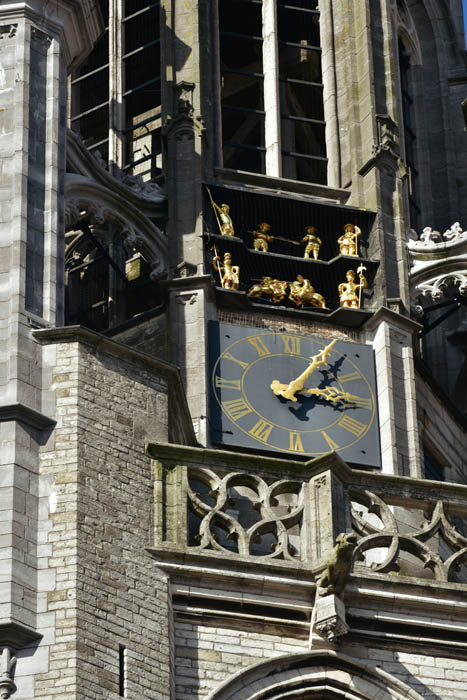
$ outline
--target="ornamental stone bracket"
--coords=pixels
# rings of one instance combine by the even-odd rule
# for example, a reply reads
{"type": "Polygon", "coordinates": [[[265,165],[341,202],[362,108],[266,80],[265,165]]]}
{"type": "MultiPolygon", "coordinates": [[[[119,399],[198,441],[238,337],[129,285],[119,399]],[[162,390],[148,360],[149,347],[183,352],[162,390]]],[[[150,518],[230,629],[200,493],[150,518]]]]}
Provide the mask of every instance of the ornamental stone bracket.
{"type": "Polygon", "coordinates": [[[367,174],[373,167],[377,167],[388,168],[392,171],[396,171],[400,179],[405,179],[407,176],[407,169],[406,165],[400,156],[399,134],[399,130],[396,123],[389,114],[377,114],[375,118],[376,120],[376,141],[373,145],[372,150],[372,154],[366,163],[359,168],[358,173],[363,176],[367,174]]]}
{"type": "Polygon", "coordinates": [[[453,289],[463,297],[467,297],[467,231],[463,231],[460,223],[456,222],[443,233],[425,226],[419,238],[413,228],[408,231],[407,249],[411,266],[409,277],[412,305],[415,315],[419,316],[423,315],[423,303],[426,299],[430,303],[440,301],[449,289],[453,289]]]}

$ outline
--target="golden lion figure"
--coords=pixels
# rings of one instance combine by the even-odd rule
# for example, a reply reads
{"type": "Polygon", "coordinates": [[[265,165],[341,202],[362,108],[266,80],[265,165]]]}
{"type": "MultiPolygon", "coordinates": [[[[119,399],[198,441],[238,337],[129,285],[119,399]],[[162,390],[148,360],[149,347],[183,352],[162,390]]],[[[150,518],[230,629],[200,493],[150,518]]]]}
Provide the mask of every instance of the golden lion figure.
{"type": "Polygon", "coordinates": [[[265,275],[260,283],[252,286],[249,290],[247,296],[252,297],[260,297],[264,295],[271,298],[274,303],[278,303],[284,299],[286,295],[288,283],[265,275]]]}
{"type": "Polygon", "coordinates": [[[309,303],[318,308],[327,309],[324,297],[320,294],[316,292],[310,281],[299,274],[294,282],[290,283],[290,290],[289,299],[295,303],[299,308],[305,303],[309,303]]]}

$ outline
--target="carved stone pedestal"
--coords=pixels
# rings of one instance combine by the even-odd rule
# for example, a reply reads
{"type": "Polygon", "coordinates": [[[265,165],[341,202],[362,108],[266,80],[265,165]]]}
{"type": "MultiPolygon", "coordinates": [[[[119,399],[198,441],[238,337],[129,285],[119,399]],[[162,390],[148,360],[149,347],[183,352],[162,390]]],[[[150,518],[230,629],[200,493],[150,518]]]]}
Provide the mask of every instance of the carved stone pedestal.
{"type": "Polygon", "coordinates": [[[345,607],[343,601],[334,594],[330,594],[323,597],[316,597],[315,604],[312,615],[310,637],[310,646],[314,648],[318,647],[325,648],[334,648],[339,637],[345,635],[349,629],[346,623],[345,607]]]}

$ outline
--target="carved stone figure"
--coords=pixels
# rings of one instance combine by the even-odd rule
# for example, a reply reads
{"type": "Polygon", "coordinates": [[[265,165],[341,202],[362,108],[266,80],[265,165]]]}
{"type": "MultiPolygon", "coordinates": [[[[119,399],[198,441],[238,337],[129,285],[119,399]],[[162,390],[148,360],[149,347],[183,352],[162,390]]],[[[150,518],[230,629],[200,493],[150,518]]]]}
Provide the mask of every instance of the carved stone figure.
{"type": "Polygon", "coordinates": [[[306,243],[304,254],[304,258],[310,258],[311,254],[316,261],[318,259],[320,247],[322,243],[321,239],[315,235],[317,230],[314,226],[307,226],[305,229],[305,236],[301,239],[301,243],[306,243]]]}
{"type": "Polygon", "coordinates": [[[351,569],[353,552],[357,544],[357,535],[354,533],[340,533],[336,539],[336,544],[330,555],[325,569],[317,583],[318,595],[325,596],[333,593],[338,596],[342,594],[349,574],[351,569]]]}
{"type": "Polygon", "coordinates": [[[308,279],[299,274],[294,282],[290,283],[290,288],[289,299],[294,302],[297,306],[301,307],[305,303],[309,303],[316,307],[326,309],[326,303],[324,297],[315,291],[315,289],[308,279]]]}
{"type": "Polygon", "coordinates": [[[281,301],[285,298],[288,284],[288,282],[272,278],[268,276],[265,276],[260,283],[252,286],[248,292],[247,296],[252,297],[260,297],[263,295],[269,297],[275,304],[281,301]]]}

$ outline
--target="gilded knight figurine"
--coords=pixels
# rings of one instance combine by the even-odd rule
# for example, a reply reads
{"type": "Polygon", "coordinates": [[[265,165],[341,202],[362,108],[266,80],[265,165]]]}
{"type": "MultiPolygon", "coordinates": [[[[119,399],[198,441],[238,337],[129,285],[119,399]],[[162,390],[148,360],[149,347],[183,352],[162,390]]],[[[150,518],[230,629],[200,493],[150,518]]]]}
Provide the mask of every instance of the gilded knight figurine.
{"type": "Polygon", "coordinates": [[[322,243],[321,239],[315,235],[317,230],[314,226],[307,226],[305,229],[305,235],[300,242],[306,244],[304,254],[304,258],[310,258],[310,255],[312,255],[314,260],[318,259],[320,247],[322,243]]]}
{"type": "Polygon", "coordinates": [[[309,303],[316,307],[326,309],[326,303],[324,297],[320,294],[316,292],[310,281],[299,274],[294,282],[289,283],[290,288],[289,299],[295,303],[299,308],[305,303],[309,303]]]}
{"type": "Polygon", "coordinates": [[[363,274],[364,267],[360,266],[357,271],[359,274],[360,283],[356,283],[356,273],[352,270],[348,270],[346,274],[347,282],[339,284],[338,290],[340,306],[346,308],[353,308],[357,309],[361,308],[361,291],[367,287],[367,281],[363,274]]]}
{"type": "Polygon", "coordinates": [[[222,288],[227,289],[239,290],[239,283],[240,267],[236,265],[232,265],[232,258],[230,253],[226,252],[223,259],[223,263],[220,262],[220,258],[217,254],[213,259],[213,269],[219,272],[219,274],[222,288]]]}
{"type": "Polygon", "coordinates": [[[358,257],[358,237],[362,235],[362,231],[358,226],[351,224],[346,224],[344,227],[344,234],[338,238],[339,251],[340,255],[344,255],[358,257]]]}
{"type": "Polygon", "coordinates": [[[216,218],[220,231],[221,235],[231,236],[234,237],[235,233],[233,224],[232,219],[230,215],[230,206],[224,203],[220,206],[215,203],[213,199],[209,187],[207,189],[210,199],[216,218]]]}
{"type": "Polygon", "coordinates": [[[263,252],[268,252],[268,244],[274,240],[274,236],[270,235],[269,232],[271,227],[269,223],[265,222],[260,222],[257,229],[250,232],[254,238],[253,246],[255,250],[263,252]]]}

